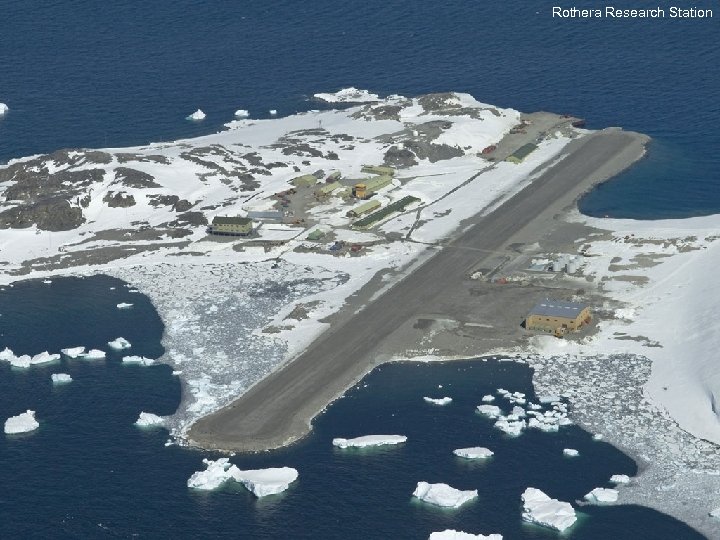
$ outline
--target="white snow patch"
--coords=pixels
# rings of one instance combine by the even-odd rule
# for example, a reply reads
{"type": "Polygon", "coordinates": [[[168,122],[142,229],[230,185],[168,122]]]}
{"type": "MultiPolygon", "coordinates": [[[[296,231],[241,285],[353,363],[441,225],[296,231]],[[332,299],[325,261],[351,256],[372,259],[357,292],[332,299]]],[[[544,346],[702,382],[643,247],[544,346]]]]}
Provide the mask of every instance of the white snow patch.
{"type": "Polygon", "coordinates": [[[478,490],[459,490],[452,487],[447,484],[441,483],[432,484],[422,481],[417,484],[416,490],[413,492],[413,496],[425,502],[442,507],[447,507],[456,508],[469,501],[478,497],[478,490]]]}
{"type": "Polygon", "coordinates": [[[315,98],[331,103],[360,103],[377,101],[380,99],[378,95],[370,92],[368,90],[358,89],[354,87],[348,87],[333,93],[318,93],[314,94],[315,98]]]}
{"type": "Polygon", "coordinates": [[[12,434],[23,433],[33,431],[39,427],[39,423],[35,420],[35,411],[27,410],[27,411],[16,416],[8,418],[5,422],[4,427],[5,434],[12,434]]]}
{"type": "Polygon", "coordinates": [[[390,445],[396,445],[407,441],[407,437],[400,435],[367,435],[350,439],[340,438],[335,438],[332,440],[332,444],[340,448],[357,447],[364,447],[390,445]]]}
{"type": "Polygon", "coordinates": [[[570,503],[559,501],[551,498],[539,489],[528,487],[522,495],[523,507],[523,511],[522,518],[526,521],[551,528],[561,532],[575,523],[576,519],[575,511],[570,503]]]}

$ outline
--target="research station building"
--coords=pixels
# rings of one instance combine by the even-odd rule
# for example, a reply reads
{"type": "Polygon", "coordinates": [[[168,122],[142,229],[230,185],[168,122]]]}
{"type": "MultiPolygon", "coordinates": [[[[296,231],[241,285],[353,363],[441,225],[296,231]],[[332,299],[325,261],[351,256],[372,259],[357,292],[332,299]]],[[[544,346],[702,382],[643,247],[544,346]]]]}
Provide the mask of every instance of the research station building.
{"type": "Polygon", "coordinates": [[[545,299],[534,306],[527,315],[525,323],[526,329],[562,335],[570,331],[577,331],[582,325],[590,323],[591,315],[589,306],[581,303],[561,301],[557,300],[545,299]]]}
{"type": "Polygon", "coordinates": [[[253,231],[252,223],[253,225],[252,219],[245,217],[221,217],[219,216],[214,218],[212,224],[209,228],[209,232],[212,234],[234,236],[247,236],[253,231]]]}

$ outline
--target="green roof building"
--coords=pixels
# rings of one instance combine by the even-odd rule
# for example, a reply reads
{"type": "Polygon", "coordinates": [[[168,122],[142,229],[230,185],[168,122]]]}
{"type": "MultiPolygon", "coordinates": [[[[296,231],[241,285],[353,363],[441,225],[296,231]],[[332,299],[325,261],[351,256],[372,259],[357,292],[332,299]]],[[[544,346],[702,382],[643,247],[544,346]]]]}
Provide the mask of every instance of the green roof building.
{"type": "Polygon", "coordinates": [[[381,206],[381,203],[377,200],[373,199],[366,202],[348,211],[346,215],[349,217],[357,217],[375,210],[381,206]]]}
{"type": "Polygon", "coordinates": [[[333,182],[333,183],[322,185],[318,191],[318,195],[323,196],[328,196],[334,191],[342,187],[342,184],[339,182],[333,182]]]}
{"type": "Polygon", "coordinates": [[[326,236],[326,231],[319,229],[315,229],[307,235],[307,240],[312,241],[318,241],[322,239],[322,238],[326,236]]]}
{"type": "Polygon", "coordinates": [[[512,154],[506,158],[506,161],[517,164],[519,164],[531,153],[538,147],[532,143],[527,143],[521,147],[512,154]]]}
{"type": "Polygon", "coordinates": [[[381,176],[394,176],[395,172],[395,168],[388,166],[377,166],[363,165],[361,171],[365,173],[371,174],[375,174],[381,176]]]}
{"type": "Polygon", "coordinates": [[[209,228],[210,234],[237,236],[247,236],[253,231],[252,221],[250,218],[242,217],[223,217],[219,216],[214,218],[212,224],[209,228]]]}

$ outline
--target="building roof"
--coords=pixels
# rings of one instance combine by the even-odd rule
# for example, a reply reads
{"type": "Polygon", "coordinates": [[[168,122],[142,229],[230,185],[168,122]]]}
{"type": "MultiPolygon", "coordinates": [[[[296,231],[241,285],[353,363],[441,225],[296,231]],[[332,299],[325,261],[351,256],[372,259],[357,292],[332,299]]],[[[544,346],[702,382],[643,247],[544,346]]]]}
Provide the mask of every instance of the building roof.
{"type": "Polygon", "coordinates": [[[252,224],[252,219],[245,217],[238,217],[240,216],[228,217],[218,216],[213,219],[213,225],[243,225],[252,224]]]}
{"type": "Polygon", "coordinates": [[[538,147],[532,143],[527,143],[515,151],[510,157],[514,157],[518,159],[522,160],[526,157],[538,147]]]}
{"type": "Polygon", "coordinates": [[[264,219],[271,219],[282,220],[284,217],[284,213],[281,211],[272,210],[268,211],[247,211],[247,218],[264,219]]]}
{"type": "Polygon", "coordinates": [[[547,299],[545,299],[533,307],[527,316],[536,315],[554,317],[562,317],[574,319],[578,316],[580,312],[588,306],[585,304],[547,299]]]}

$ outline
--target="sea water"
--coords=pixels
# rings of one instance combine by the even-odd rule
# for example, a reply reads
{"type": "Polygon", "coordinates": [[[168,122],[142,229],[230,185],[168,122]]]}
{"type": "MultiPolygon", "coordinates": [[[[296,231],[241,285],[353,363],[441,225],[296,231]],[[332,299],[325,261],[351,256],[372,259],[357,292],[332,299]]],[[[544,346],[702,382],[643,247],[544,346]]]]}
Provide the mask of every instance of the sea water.
{"type": "MultiPolygon", "coordinates": [[[[60,363],[21,370],[0,363],[0,421],[29,408],[37,411],[40,429],[25,435],[0,435],[0,538],[333,538],[356,539],[425,538],[433,531],[451,528],[478,533],[500,532],[508,539],[557,538],[554,532],[521,522],[521,492],[532,485],[559,499],[574,503],[595,487],[606,486],[612,473],[634,475],[638,470],[631,458],[573,425],[551,434],[529,429],[518,437],[509,437],[493,427],[493,421],[474,412],[482,397],[501,388],[522,392],[534,399],[530,369],[522,364],[492,360],[436,364],[409,363],[385,365],[376,369],[315,420],[312,433],[295,445],[274,452],[230,458],[241,469],[290,465],[299,471],[299,480],[284,493],[259,500],[235,483],[210,493],[188,489],[186,482],[194,471],[203,469],[203,457],[218,458],[219,454],[166,445],[165,429],[140,429],[133,424],[141,411],[171,415],[180,402],[180,383],[168,366],[122,365],[120,353],[110,352],[106,360],[93,361],[61,359],[60,363]],[[418,481],[443,482],[460,489],[478,489],[478,499],[455,510],[440,509],[411,498],[418,481]],[[334,448],[332,438],[377,434],[405,434],[409,441],[396,447],[359,450],[334,448]],[[496,452],[490,459],[478,462],[455,457],[452,449],[482,445],[496,452]],[[50,373],[69,372],[74,381],[61,387],[51,385],[50,373]],[[425,403],[424,397],[452,397],[446,407],[425,403]],[[563,457],[563,448],[576,448],[580,457],[563,457]]],[[[121,335],[133,344],[128,353],[156,357],[161,354],[162,323],[148,299],[114,278],[59,278],[48,284],[35,280],[0,289],[0,344],[28,354],[80,345],[107,349],[106,342],[121,335]],[[134,303],[131,309],[116,309],[119,302],[134,303]]],[[[562,537],[582,539],[685,539],[702,538],[688,527],[660,513],[636,506],[579,506],[577,523],[562,537]]]]}

